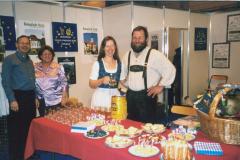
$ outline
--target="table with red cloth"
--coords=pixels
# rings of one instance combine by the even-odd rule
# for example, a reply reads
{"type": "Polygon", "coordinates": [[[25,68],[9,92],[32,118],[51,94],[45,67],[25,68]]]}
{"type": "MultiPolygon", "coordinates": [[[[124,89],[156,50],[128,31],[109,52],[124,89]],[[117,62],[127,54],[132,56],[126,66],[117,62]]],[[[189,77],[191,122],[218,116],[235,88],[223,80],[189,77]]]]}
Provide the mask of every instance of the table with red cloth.
{"type": "MultiPolygon", "coordinates": [[[[25,151],[25,159],[31,156],[36,150],[40,150],[58,153],[68,155],[84,160],[138,160],[143,158],[132,155],[128,152],[128,148],[119,149],[109,148],[104,144],[105,138],[99,139],[90,139],[86,138],[83,134],[70,132],[71,127],[66,125],[61,124],[52,120],[45,118],[37,118],[32,121],[29,131],[25,151]]],[[[200,160],[204,159],[211,160],[240,160],[240,146],[223,144],[221,144],[224,154],[223,156],[212,156],[202,155],[196,154],[193,149],[193,154],[196,160],[200,160]]],[[[124,120],[121,122],[126,128],[132,126],[136,127],[141,128],[142,123],[134,121],[128,120],[124,120]]],[[[200,130],[197,135],[195,140],[198,141],[211,142],[200,130]]],[[[159,155],[143,159],[150,160],[160,160],[159,155]]],[[[166,137],[170,130],[168,130],[162,134],[166,137]]],[[[193,141],[189,142],[193,145],[193,141]]],[[[157,145],[159,148],[161,146],[157,145]]]]}

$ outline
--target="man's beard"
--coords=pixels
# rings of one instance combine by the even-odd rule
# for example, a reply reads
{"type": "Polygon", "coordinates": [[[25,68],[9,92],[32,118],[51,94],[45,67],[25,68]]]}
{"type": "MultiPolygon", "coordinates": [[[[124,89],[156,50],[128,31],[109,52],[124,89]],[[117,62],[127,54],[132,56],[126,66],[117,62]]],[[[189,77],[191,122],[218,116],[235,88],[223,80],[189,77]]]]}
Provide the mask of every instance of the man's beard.
{"type": "Polygon", "coordinates": [[[134,43],[131,43],[131,47],[135,53],[139,53],[146,48],[147,44],[146,40],[145,42],[139,45],[135,45],[134,43]]]}

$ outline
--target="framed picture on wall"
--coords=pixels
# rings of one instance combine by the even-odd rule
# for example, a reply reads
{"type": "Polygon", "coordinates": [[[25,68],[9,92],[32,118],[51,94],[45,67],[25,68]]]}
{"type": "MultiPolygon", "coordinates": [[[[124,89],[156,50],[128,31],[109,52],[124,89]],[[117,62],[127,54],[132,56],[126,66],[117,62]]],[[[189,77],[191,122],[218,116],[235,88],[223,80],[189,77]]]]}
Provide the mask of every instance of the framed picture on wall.
{"type": "Polygon", "coordinates": [[[98,55],[98,37],[97,33],[83,33],[84,47],[84,54],[87,55],[98,55]]]}
{"type": "Polygon", "coordinates": [[[212,68],[229,68],[230,66],[230,43],[213,43],[212,50],[212,68]]]}
{"type": "Polygon", "coordinates": [[[75,62],[75,57],[58,57],[58,63],[63,65],[65,73],[68,83],[69,84],[76,84],[76,77],[75,62]]]}
{"type": "Polygon", "coordinates": [[[149,44],[151,47],[152,48],[160,51],[161,53],[162,51],[162,31],[160,30],[161,31],[157,31],[149,32],[149,37],[150,39],[149,44]]]}
{"type": "Polygon", "coordinates": [[[228,15],[227,20],[227,41],[240,41],[240,14],[237,14],[233,15],[228,15]]]}
{"type": "Polygon", "coordinates": [[[29,37],[31,49],[29,53],[31,55],[37,55],[40,49],[41,48],[47,44],[50,44],[51,41],[50,40],[49,33],[50,35],[50,23],[43,21],[36,21],[22,20],[18,20],[18,23],[19,31],[18,35],[25,35],[29,37]]]}
{"type": "Polygon", "coordinates": [[[194,45],[194,50],[196,51],[207,50],[207,28],[195,28],[195,32],[194,45]]]}

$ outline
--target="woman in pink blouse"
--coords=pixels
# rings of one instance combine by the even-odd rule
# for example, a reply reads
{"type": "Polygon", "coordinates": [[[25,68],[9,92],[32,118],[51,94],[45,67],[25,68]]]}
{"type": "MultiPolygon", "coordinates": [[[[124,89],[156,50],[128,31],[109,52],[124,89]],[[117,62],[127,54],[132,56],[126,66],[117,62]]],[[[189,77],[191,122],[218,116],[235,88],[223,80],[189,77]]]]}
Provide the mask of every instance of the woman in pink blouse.
{"type": "Polygon", "coordinates": [[[50,108],[55,108],[59,106],[64,105],[67,99],[67,78],[66,80],[64,69],[62,65],[57,63],[53,61],[55,54],[53,50],[50,46],[44,46],[44,47],[40,49],[38,53],[38,58],[42,61],[35,64],[36,87],[36,91],[37,97],[39,101],[39,112],[40,116],[44,116],[46,110],[50,108]]]}

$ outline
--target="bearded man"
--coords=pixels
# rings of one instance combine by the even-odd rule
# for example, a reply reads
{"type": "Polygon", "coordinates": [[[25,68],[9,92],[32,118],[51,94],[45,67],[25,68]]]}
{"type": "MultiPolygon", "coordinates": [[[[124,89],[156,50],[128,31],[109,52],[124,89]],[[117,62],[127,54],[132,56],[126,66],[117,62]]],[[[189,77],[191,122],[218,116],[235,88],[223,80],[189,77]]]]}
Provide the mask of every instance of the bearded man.
{"type": "Polygon", "coordinates": [[[173,65],[165,56],[165,55],[157,50],[149,48],[147,45],[148,39],[148,33],[147,28],[142,26],[138,26],[132,31],[131,50],[127,53],[125,55],[123,59],[124,67],[125,65],[124,71],[127,78],[125,83],[128,88],[127,94],[126,96],[127,100],[127,104],[128,118],[129,119],[146,123],[148,122],[153,123],[155,122],[155,115],[157,103],[157,95],[163,91],[164,86],[168,86],[172,84],[175,78],[176,71],[173,65]]]}

